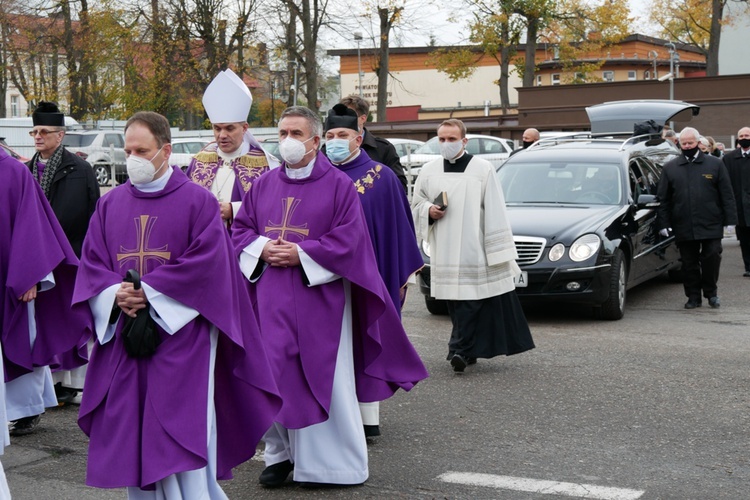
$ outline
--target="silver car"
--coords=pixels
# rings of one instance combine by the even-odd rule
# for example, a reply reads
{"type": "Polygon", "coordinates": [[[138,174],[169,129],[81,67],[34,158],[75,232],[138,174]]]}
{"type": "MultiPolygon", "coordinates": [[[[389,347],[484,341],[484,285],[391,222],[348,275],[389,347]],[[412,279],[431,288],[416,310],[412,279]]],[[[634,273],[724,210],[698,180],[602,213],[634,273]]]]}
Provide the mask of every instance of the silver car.
{"type": "MultiPolygon", "coordinates": [[[[513,141],[509,139],[501,138],[491,136],[472,134],[467,134],[466,152],[474,156],[487,160],[497,168],[503,164],[508,158],[514,147],[513,141]]],[[[401,157],[400,162],[409,173],[415,178],[425,163],[441,157],[439,147],[439,141],[438,137],[433,137],[410,154],[401,157]]]]}

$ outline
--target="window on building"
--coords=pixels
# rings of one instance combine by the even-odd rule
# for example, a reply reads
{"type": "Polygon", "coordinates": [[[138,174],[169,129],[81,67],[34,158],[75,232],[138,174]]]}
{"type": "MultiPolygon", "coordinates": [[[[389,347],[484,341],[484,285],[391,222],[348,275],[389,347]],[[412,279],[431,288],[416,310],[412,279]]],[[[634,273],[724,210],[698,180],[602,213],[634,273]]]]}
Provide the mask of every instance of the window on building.
{"type": "Polygon", "coordinates": [[[628,80],[635,80],[637,79],[636,72],[637,71],[631,70],[629,71],[628,72],[628,80]]]}
{"type": "Polygon", "coordinates": [[[542,75],[537,75],[536,78],[536,86],[542,86],[542,75]]]}
{"type": "Polygon", "coordinates": [[[12,95],[10,99],[11,109],[11,117],[20,117],[20,107],[19,96],[17,95],[12,95]]]}
{"type": "Polygon", "coordinates": [[[575,81],[578,83],[584,83],[586,82],[586,78],[585,74],[580,72],[576,72],[575,75],[575,81]]]}
{"type": "Polygon", "coordinates": [[[560,85],[560,74],[552,74],[551,77],[551,84],[554,85],[560,85]]]}
{"type": "Polygon", "coordinates": [[[615,80],[615,76],[614,71],[603,71],[603,80],[606,82],[612,82],[615,80]]]}
{"type": "Polygon", "coordinates": [[[52,57],[50,57],[46,59],[46,65],[45,69],[47,78],[50,78],[56,74],[54,60],[52,57]]]}

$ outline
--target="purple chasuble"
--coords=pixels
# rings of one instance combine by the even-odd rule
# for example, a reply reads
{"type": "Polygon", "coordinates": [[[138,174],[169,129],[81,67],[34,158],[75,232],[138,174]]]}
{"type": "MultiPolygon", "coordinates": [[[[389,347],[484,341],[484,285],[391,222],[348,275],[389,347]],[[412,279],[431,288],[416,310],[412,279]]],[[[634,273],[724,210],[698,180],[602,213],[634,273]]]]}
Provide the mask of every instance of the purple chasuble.
{"type": "MultiPolygon", "coordinates": [[[[311,175],[305,179],[289,179],[283,165],[257,180],[246,195],[231,230],[237,256],[259,236],[284,239],[297,244],[320,266],[350,281],[353,316],[353,353],[358,399],[362,402],[380,401],[389,397],[399,389],[409,390],[428,374],[405,332],[378,270],[361,205],[350,178],[332,166],[323,154],[318,153],[311,175]]],[[[302,266],[285,268],[268,266],[255,283],[250,285],[264,340],[284,403],[276,420],[289,429],[302,428],[327,420],[330,407],[333,378],[341,332],[345,299],[342,279],[309,288],[304,282],[302,266]]]]}
{"type": "Polygon", "coordinates": [[[37,169],[39,179],[40,183],[43,176],[44,169],[46,168],[46,162],[37,161],[37,169]]]}
{"type": "Polygon", "coordinates": [[[86,353],[78,351],[78,347],[85,344],[92,331],[92,321],[89,312],[83,308],[71,309],[78,260],[41,189],[26,166],[11,157],[0,147],[0,282],[3,288],[3,305],[0,314],[1,336],[5,369],[5,380],[10,381],[38,367],[51,364],[57,355],[72,351],[71,365],[80,366],[86,363],[86,353]],[[52,271],[56,285],[47,291],[39,292],[34,302],[37,336],[32,350],[30,343],[28,304],[18,300],[21,296],[47,276],[52,271]]]}
{"type": "Polygon", "coordinates": [[[253,457],[258,442],[271,424],[281,404],[252,308],[245,307],[249,298],[226,230],[220,222],[216,200],[208,191],[189,181],[179,168],[175,168],[164,190],[152,193],[139,192],[129,181],[99,200],[85,243],[74,298],[75,302],[84,302],[121,281],[131,267],[141,272],[142,281],[167,296],[197,311],[201,314],[171,336],[158,327],[162,340],[153,357],[138,360],[127,356],[120,334],[124,314],[120,318],[113,338],[105,344],[95,343],[88,369],[78,424],[90,438],[87,484],[99,487],[149,486],[172,474],[207,466],[207,407],[211,326],[215,325],[219,331],[215,368],[215,403],[218,440],[218,479],[231,478],[231,468],[253,457]]]}
{"type": "MultiPolygon", "coordinates": [[[[230,202],[240,202],[254,181],[262,175],[270,170],[267,159],[263,150],[251,146],[250,150],[243,155],[232,160],[232,169],[235,174],[235,179],[230,202]]],[[[223,160],[216,151],[201,151],[192,159],[186,172],[187,176],[194,182],[201,185],[210,190],[216,177],[217,171],[223,160]]]]}
{"type": "Polygon", "coordinates": [[[400,180],[391,169],[371,159],[363,149],[357,157],[348,163],[334,166],[351,177],[362,204],[379,271],[394,304],[399,312],[401,307],[400,290],[407,283],[408,277],[423,267],[424,263],[417,244],[410,206],[400,180]]]}

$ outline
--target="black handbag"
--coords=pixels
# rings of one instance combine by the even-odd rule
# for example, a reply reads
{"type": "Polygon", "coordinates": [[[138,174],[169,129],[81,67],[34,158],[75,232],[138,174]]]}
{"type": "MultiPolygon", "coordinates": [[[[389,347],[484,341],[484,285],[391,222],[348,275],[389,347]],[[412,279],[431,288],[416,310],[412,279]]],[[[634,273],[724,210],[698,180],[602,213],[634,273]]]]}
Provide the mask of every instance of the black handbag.
{"type": "MultiPolygon", "coordinates": [[[[126,351],[129,356],[135,358],[147,358],[153,355],[161,341],[157,326],[150,314],[151,305],[147,305],[147,307],[138,311],[135,318],[127,316],[122,330],[120,334],[126,351]]],[[[139,273],[131,268],[127,273],[124,279],[125,282],[131,282],[136,290],[141,289],[141,282],[139,273]]],[[[112,323],[116,321],[115,308],[113,312],[114,321],[111,320],[112,323]]],[[[115,306],[116,309],[119,313],[119,307],[115,306]]]]}

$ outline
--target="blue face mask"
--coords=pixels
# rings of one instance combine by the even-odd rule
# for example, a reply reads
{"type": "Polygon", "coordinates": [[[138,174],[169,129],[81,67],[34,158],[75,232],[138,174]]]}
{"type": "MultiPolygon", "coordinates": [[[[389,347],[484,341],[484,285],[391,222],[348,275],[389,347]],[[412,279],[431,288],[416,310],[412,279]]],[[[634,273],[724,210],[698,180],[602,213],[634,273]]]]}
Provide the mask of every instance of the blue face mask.
{"type": "Polygon", "coordinates": [[[331,139],[326,141],[325,147],[327,156],[332,163],[341,163],[347,159],[352,154],[349,149],[350,140],[342,139],[331,139]]]}

